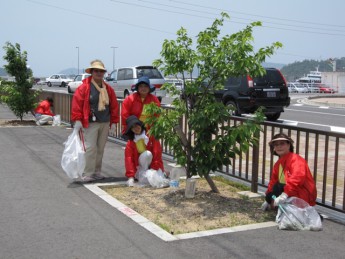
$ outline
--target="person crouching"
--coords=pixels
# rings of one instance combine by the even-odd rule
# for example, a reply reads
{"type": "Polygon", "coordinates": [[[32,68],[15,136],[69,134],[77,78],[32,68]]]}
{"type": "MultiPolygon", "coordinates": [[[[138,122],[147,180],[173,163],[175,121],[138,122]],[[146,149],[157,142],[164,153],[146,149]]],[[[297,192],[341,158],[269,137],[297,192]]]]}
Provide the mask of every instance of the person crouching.
{"type": "Polygon", "coordinates": [[[139,179],[140,174],[144,173],[146,170],[151,169],[157,170],[161,169],[164,173],[164,167],[162,159],[162,149],[159,141],[152,136],[148,136],[146,133],[146,129],[143,123],[136,116],[132,115],[126,119],[126,124],[127,126],[124,135],[128,140],[125,150],[125,164],[126,172],[125,174],[128,179],[127,185],[131,187],[134,186],[134,179],[139,179]]]}

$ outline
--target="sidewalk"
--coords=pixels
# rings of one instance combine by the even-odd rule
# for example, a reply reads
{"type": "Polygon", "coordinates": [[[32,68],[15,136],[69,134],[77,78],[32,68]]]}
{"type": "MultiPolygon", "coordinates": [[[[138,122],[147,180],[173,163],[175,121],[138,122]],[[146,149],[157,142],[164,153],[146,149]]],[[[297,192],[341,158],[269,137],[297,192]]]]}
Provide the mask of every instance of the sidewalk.
{"type": "MultiPolygon", "coordinates": [[[[0,185],[0,229],[0,258],[150,258],[318,258],[343,258],[345,253],[344,241],[345,225],[325,219],[323,224],[324,230],[320,232],[300,231],[280,231],[275,227],[271,227],[168,242],[163,241],[95,195],[82,185],[72,183],[61,169],[60,162],[63,149],[63,143],[71,132],[67,127],[33,126],[31,127],[0,127],[1,178],[0,185]]],[[[104,182],[115,182],[124,180],[123,146],[108,141],[105,152],[103,173],[108,177],[104,182]]],[[[9,110],[0,104],[0,119],[16,119],[9,110]]]]}

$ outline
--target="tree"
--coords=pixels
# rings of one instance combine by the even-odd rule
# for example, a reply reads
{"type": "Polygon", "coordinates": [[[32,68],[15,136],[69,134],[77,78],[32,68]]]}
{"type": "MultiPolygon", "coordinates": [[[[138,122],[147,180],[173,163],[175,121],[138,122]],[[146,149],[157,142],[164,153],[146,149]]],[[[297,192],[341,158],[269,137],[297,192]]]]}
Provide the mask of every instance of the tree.
{"type": "Polygon", "coordinates": [[[220,19],[216,19],[211,26],[198,34],[197,39],[196,50],[193,49],[193,39],[187,36],[187,32],[183,27],[178,31],[176,40],[164,40],[161,52],[161,58],[154,61],[154,65],[160,68],[165,75],[171,75],[175,77],[182,77],[184,85],[181,99],[179,90],[171,84],[164,85],[165,89],[173,96],[179,95],[172,102],[174,109],[165,114],[163,109],[152,105],[146,106],[145,111],[150,114],[160,114],[160,116],[148,116],[145,122],[151,125],[150,133],[157,138],[164,138],[165,142],[173,149],[177,163],[186,167],[187,178],[197,175],[205,178],[214,192],[218,192],[217,188],[209,175],[210,171],[214,171],[223,166],[231,164],[231,160],[235,155],[248,150],[250,146],[256,143],[255,135],[260,129],[259,122],[263,121],[263,114],[258,111],[256,118],[248,121],[238,126],[231,126],[227,123],[231,110],[223,104],[215,100],[214,91],[224,88],[224,82],[229,76],[233,76],[250,74],[254,76],[263,75],[266,70],[260,65],[269,56],[273,54],[276,49],[283,45],[277,41],[270,46],[254,51],[252,31],[254,27],[261,26],[261,22],[253,22],[241,31],[220,38],[220,27],[223,26],[224,19],[229,17],[226,13],[222,13],[220,19]],[[185,117],[187,124],[184,132],[180,122],[185,117]],[[199,72],[198,78],[192,78],[193,71],[195,67],[199,72]]]}
{"type": "Polygon", "coordinates": [[[21,52],[20,45],[17,43],[14,45],[7,41],[4,47],[3,47],[6,53],[3,58],[9,63],[4,67],[8,74],[15,77],[15,82],[4,82],[0,85],[0,89],[2,93],[0,97],[0,101],[8,105],[8,106],[17,117],[23,120],[23,116],[29,112],[35,107],[37,94],[30,90],[33,84],[32,77],[32,71],[27,65],[27,52],[25,51],[21,52]]]}

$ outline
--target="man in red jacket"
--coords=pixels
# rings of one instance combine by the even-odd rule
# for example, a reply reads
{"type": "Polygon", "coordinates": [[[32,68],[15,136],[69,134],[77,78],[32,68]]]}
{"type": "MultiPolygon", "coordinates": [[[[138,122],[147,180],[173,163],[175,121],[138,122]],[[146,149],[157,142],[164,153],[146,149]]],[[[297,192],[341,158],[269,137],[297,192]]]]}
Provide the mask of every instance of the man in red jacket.
{"type": "Polygon", "coordinates": [[[34,111],[35,112],[36,124],[39,125],[43,125],[48,124],[49,121],[53,121],[54,114],[51,111],[51,107],[53,107],[53,100],[51,97],[47,97],[46,100],[41,101],[34,111]]]}
{"type": "MultiPolygon", "coordinates": [[[[136,92],[130,95],[123,101],[122,108],[121,116],[122,126],[122,133],[124,134],[127,127],[126,122],[127,118],[132,115],[135,115],[140,121],[144,122],[147,116],[147,115],[143,113],[144,108],[146,104],[154,103],[160,107],[160,103],[158,99],[155,95],[151,94],[154,90],[154,86],[150,84],[150,79],[146,76],[138,78],[138,82],[135,87],[136,92]]],[[[147,124],[146,129],[148,130],[147,124]]]]}

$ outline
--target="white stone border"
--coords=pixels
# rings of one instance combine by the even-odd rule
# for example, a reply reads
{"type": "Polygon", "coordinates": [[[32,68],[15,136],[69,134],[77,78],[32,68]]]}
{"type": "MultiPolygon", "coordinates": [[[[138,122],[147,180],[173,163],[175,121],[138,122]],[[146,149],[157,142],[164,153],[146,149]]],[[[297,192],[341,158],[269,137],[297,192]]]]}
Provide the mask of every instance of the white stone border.
{"type": "Polygon", "coordinates": [[[86,188],[98,196],[110,205],[118,210],[147,230],[161,239],[165,241],[172,241],[215,235],[243,231],[256,229],[277,226],[276,222],[268,222],[239,226],[227,228],[216,229],[204,231],[194,232],[176,235],[171,234],[152,222],[138,213],[115,198],[100,188],[100,186],[122,185],[126,185],[126,182],[118,182],[114,183],[106,183],[84,184],[86,188]]]}

